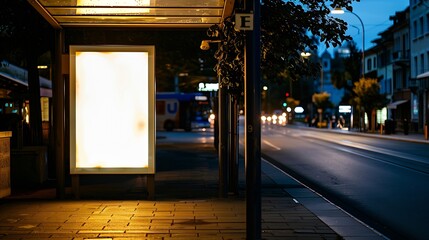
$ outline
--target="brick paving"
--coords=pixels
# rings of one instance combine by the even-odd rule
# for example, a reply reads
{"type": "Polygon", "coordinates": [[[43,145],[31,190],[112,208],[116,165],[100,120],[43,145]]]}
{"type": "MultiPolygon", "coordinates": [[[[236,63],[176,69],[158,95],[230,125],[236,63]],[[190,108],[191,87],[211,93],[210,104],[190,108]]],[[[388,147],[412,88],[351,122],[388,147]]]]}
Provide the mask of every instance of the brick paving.
{"type": "Polygon", "coordinates": [[[47,239],[51,238],[72,239],[123,239],[193,239],[197,238],[212,239],[245,239],[245,211],[243,201],[239,200],[233,201],[218,199],[216,200],[194,201],[146,201],[126,200],[120,201],[78,200],[56,201],[18,201],[0,206],[1,215],[0,219],[1,239],[47,239]]]}
{"type": "MultiPolygon", "coordinates": [[[[163,201],[125,200],[121,201],[103,200],[66,200],[62,201],[34,200],[15,201],[0,205],[0,239],[147,239],[245,239],[245,203],[243,199],[211,199],[209,200],[172,201],[163,201]]],[[[270,197],[262,199],[263,212],[262,217],[263,239],[339,239],[338,235],[319,219],[301,205],[285,198],[270,197]]]]}
{"type": "MultiPolygon", "coordinates": [[[[0,239],[170,239],[246,239],[246,207],[244,193],[244,171],[242,165],[240,172],[240,195],[223,199],[217,197],[217,156],[212,144],[206,143],[192,144],[157,144],[157,173],[155,179],[155,200],[144,200],[144,179],[138,176],[89,176],[81,180],[81,199],[75,200],[70,196],[65,200],[54,199],[54,189],[43,189],[21,192],[0,200],[0,239]]],[[[263,173],[262,180],[262,239],[342,239],[337,233],[301,204],[295,201],[281,186],[276,184],[267,174],[263,173]]]]}

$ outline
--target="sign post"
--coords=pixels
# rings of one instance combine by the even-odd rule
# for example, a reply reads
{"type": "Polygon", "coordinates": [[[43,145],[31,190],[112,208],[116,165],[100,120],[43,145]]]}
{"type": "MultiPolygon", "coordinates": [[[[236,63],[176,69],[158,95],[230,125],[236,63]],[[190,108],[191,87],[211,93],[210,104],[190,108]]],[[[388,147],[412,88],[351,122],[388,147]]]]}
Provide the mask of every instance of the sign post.
{"type": "MultiPolygon", "coordinates": [[[[260,65],[261,58],[260,41],[260,1],[246,1],[245,11],[252,12],[254,16],[253,27],[246,28],[248,30],[253,29],[253,31],[246,32],[245,67],[245,83],[244,87],[245,103],[245,159],[246,181],[246,239],[251,240],[261,239],[261,141],[260,110],[261,93],[260,82],[261,78],[260,65]]],[[[250,22],[251,17],[239,17],[242,21],[237,25],[246,27],[250,22]]]]}

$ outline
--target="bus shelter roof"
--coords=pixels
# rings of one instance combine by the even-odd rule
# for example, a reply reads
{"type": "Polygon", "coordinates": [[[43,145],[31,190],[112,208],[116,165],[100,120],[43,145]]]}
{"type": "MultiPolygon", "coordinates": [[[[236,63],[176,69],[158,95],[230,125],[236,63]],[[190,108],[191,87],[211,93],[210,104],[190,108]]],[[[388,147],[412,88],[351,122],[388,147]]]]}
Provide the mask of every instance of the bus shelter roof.
{"type": "Polygon", "coordinates": [[[215,24],[220,24],[222,20],[232,14],[234,4],[234,0],[131,0],[27,0],[54,28],[95,26],[108,27],[144,27],[157,28],[161,27],[176,28],[207,28],[215,24]]]}

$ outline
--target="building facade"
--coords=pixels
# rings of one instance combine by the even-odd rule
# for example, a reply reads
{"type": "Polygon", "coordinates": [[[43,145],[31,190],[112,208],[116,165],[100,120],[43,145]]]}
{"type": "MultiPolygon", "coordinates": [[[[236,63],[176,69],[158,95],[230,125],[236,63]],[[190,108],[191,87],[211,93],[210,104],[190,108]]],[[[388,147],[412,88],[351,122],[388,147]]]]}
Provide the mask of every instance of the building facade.
{"type": "Polygon", "coordinates": [[[410,31],[410,47],[411,69],[410,85],[413,90],[412,100],[411,98],[412,117],[418,121],[418,128],[421,129],[429,120],[429,51],[429,7],[427,2],[423,0],[410,0],[410,19],[409,23],[410,31]]]}
{"type": "MultiPolygon", "coordinates": [[[[409,8],[407,8],[403,11],[397,12],[395,15],[390,17],[390,20],[393,20],[393,24],[389,29],[392,39],[392,50],[391,54],[392,70],[392,103],[388,105],[389,111],[392,117],[399,127],[403,129],[405,123],[414,126],[418,126],[418,118],[412,115],[411,111],[413,102],[412,100],[415,93],[412,92],[410,88],[410,54],[409,19],[409,8]]],[[[415,127],[412,128],[416,130],[415,127]]]]}
{"type": "MultiPolygon", "coordinates": [[[[315,88],[317,92],[326,92],[330,94],[330,100],[333,104],[334,105],[334,109],[336,109],[340,103],[344,95],[344,89],[337,89],[333,84],[331,79],[332,77],[332,60],[333,60],[331,55],[328,51],[324,51],[321,55],[319,60],[321,65],[321,72],[320,77],[315,83],[315,88]]],[[[336,49],[336,51],[340,51],[345,49],[343,48],[338,48],[340,49],[336,49]]]]}
{"type": "Polygon", "coordinates": [[[429,6],[420,0],[410,0],[410,6],[390,17],[393,22],[392,26],[379,34],[379,38],[373,41],[374,47],[366,51],[366,74],[372,72],[377,69],[376,77],[379,79],[381,87],[381,93],[386,94],[390,102],[386,107],[387,109],[385,118],[393,120],[397,130],[403,130],[404,124],[408,124],[410,131],[421,132],[425,124],[428,120],[428,104],[429,100],[428,96],[429,80],[429,6]],[[370,69],[370,65],[374,64],[374,60],[378,63],[370,69]]]}

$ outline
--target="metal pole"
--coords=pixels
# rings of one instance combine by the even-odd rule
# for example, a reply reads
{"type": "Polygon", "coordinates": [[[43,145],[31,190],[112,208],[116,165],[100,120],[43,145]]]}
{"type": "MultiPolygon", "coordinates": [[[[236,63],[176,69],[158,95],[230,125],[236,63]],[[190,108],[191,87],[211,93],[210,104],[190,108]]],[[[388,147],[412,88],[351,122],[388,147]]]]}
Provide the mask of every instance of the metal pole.
{"type": "Polygon", "coordinates": [[[351,13],[352,14],[357,17],[361,24],[362,28],[362,61],[361,59],[362,64],[362,68],[361,70],[362,74],[361,75],[363,79],[365,76],[365,52],[364,54],[365,48],[365,30],[363,22],[361,18],[355,13],[347,10],[342,10],[341,8],[337,8],[333,10],[332,9],[331,13],[336,14],[342,14],[345,12],[351,13]]]}
{"type": "Polygon", "coordinates": [[[228,97],[225,89],[219,87],[218,96],[218,119],[219,117],[218,124],[218,134],[219,143],[218,152],[219,160],[218,158],[219,166],[219,197],[223,198],[227,196],[228,174],[228,114],[228,97]]]}
{"type": "Polygon", "coordinates": [[[215,114],[214,123],[214,146],[218,153],[219,153],[219,97],[217,94],[214,96],[213,105],[213,114],[215,114]]]}
{"type": "Polygon", "coordinates": [[[64,34],[62,30],[56,30],[55,35],[55,55],[53,72],[53,118],[55,145],[53,148],[55,158],[56,166],[56,192],[57,198],[61,199],[65,198],[65,174],[64,170],[65,166],[64,159],[64,150],[65,128],[65,113],[64,109],[65,89],[63,76],[62,69],[62,57],[64,45],[64,34]]]}
{"type": "Polygon", "coordinates": [[[229,145],[229,150],[230,148],[229,155],[229,180],[228,193],[231,195],[238,195],[238,128],[237,130],[238,124],[238,101],[237,96],[230,96],[229,107],[230,112],[229,145]]]}
{"type": "Polygon", "coordinates": [[[362,78],[365,78],[365,46],[365,31],[364,24],[362,20],[356,13],[350,11],[346,11],[356,16],[360,22],[362,27],[362,71],[362,78]]]}
{"type": "Polygon", "coordinates": [[[245,145],[245,160],[246,164],[245,168],[246,172],[246,239],[250,240],[257,239],[261,239],[261,154],[260,150],[261,146],[260,106],[261,93],[260,84],[261,75],[260,70],[260,59],[261,55],[260,44],[260,2],[255,0],[245,1],[245,5],[246,12],[253,12],[254,25],[253,30],[246,33],[245,68],[245,145]]]}

